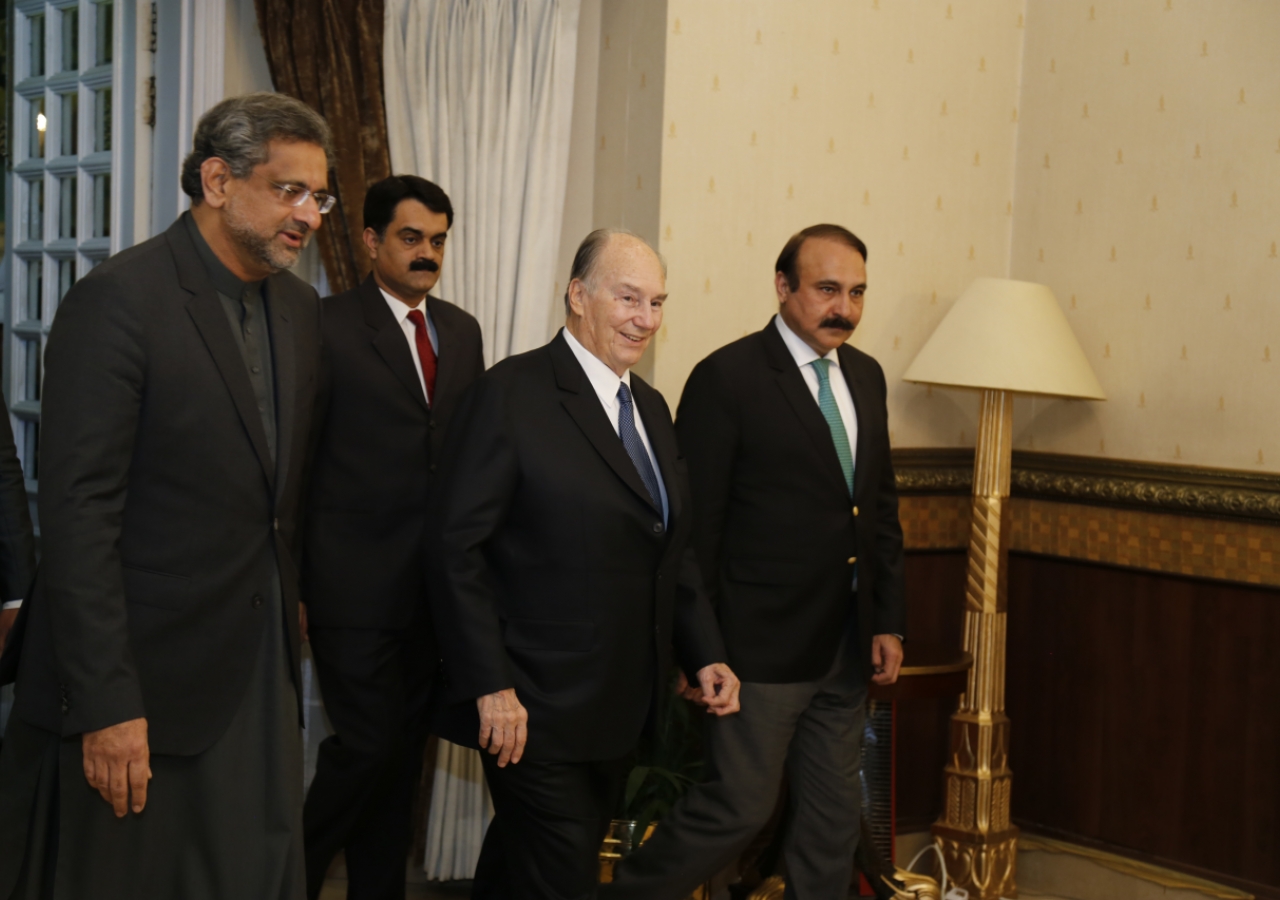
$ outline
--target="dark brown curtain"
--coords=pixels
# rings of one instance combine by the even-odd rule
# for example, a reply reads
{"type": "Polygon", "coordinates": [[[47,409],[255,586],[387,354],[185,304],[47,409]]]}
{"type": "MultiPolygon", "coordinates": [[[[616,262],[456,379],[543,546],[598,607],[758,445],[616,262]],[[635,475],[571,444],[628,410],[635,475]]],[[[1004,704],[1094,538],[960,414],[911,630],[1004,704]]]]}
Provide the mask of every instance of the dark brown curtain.
{"type": "Polygon", "coordinates": [[[337,293],[355,286],[371,268],[361,238],[364,228],[362,212],[366,189],[391,173],[382,89],[382,60],[384,0],[255,0],[259,24],[275,89],[309,104],[327,120],[332,130],[336,156],[329,186],[339,200],[316,237],[332,290],[337,293]]]}

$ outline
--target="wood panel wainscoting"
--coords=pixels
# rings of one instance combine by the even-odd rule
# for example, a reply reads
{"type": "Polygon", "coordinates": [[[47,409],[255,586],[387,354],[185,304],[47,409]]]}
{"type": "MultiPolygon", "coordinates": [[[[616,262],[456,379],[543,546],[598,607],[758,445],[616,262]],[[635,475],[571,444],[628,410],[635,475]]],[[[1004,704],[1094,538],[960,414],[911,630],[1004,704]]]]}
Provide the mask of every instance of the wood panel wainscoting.
{"type": "MultiPolygon", "coordinates": [[[[1022,828],[1171,867],[1280,900],[1280,476],[1014,452],[1008,588],[1007,708],[1012,722],[1013,814],[1022,828]]],[[[973,451],[907,450],[894,451],[906,544],[910,639],[960,645],[973,451]]],[[[898,718],[897,824],[900,832],[925,830],[940,813],[949,719],[955,700],[900,703],[898,718]]]]}

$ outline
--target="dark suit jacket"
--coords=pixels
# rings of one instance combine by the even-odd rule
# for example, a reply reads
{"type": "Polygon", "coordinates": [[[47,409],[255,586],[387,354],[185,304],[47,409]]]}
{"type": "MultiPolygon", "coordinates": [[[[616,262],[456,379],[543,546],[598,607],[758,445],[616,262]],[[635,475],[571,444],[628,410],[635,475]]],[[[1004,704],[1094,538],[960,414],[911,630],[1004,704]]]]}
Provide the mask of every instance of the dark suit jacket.
{"type": "MultiPolygon", "coordinates": [[[[0,415],[0,521],[0,602],[29,598],[36,567],[32,523],[22,467],[17,457],[11,424],[7,415],[0,415]]],[[[18,655],[27,616],[19,611],[19,617],[10,633],[4,654],[0,658],[0,684],[10,683],[16,673],[18,655]]]]}
{"type": "Polygon", "coordinates": [[[448,425],[461,394],[484,370],[481,331],[475,318],[458,307],[430,296],[426,303],[439,343],[435,397],[428,408],[405,335],[371,276],[360,287],[321,301],[327,390],[321,402],[319,443],[313,467],[305,535],[303,580],[310,624],[322,627],[391,628],[406,626],[425,600],[423,544],[428,490],[448,425]]]}
{"type": "Polygon", "coordinates": [[[873,634],[905,634],[903,540],[889,444],[884,375],[877,361],[847,344],[839,348],[840,367],[852,394],[858,418],[854,495],[852,504],[828,426],[773,321],[765,329],[721,348],[699,363],[688,378],[678,411],[677,432],[689,465],[695,507],[697,552],[727,645],[730,666],[744,682],[785,683],[819,679],[830,669],[846,626],[856,556],[859,587],[856,614],[858,649],[866,667],[873,634]]]}
{"type": "Polygon", "coordinates": [[[580,364],[561,334],[545,347],[502,361],[479,379],[462,402],[448,439],[438,490],[433,491],[431,603],[453,706],[441,729],[449,740],[475,747],[479,728],[474,698],[512,687],[529,713],[527,757],[569,761],[613,759],[631,752],[653,704],[663,702],[673,650],[688,674],[724,657],[722,644],[689,545],[692,523],[685,466],[678,453],[669,411],[661,395],[633,374],[631,389],[669,495],[669,528],[662,520],[580,364]]]}
{"type": "Polygon", "coordinates": [[[276,385],[278,464],[272,464],[248,373],[228,320],[182,219],[164,234],[114,256],[75,285],[63,300],[48,340],[42,410],[39,505],[43,555],[19,672],[15,711],[30,723],[68,736],[146,716],[152,753],[194,755],[214,744],[238,709],[256,664],[278,567],[296,685],[298,678],[298,584],[294,558],[296,527],[317,378],[320,344],[318,299],[313,289],[288,272],[272,276],[266,286],[276,385]]]}

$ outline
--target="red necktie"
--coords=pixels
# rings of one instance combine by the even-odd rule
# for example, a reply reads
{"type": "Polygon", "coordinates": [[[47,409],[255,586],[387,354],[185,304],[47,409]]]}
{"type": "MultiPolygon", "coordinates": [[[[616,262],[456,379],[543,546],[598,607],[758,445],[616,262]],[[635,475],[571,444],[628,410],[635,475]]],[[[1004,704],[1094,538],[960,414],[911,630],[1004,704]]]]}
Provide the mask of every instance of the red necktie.
{"type": "Polygon", "coordinates": [[[425,384],[428,403],[432,400],[434,393],[437,368],[437,357],[431,342],[423,312],[418,309],[413,309],[408,313],[408,317],[415,327],[415,338],[421,369],[421,373],[425,384]]]}

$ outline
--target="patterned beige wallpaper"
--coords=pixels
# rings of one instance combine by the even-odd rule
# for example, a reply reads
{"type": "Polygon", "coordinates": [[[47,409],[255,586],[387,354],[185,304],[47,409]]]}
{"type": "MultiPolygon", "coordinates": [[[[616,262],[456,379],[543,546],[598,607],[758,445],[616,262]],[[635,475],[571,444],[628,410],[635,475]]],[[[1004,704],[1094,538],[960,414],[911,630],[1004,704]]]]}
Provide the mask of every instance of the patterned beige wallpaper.
{"type": "Polygon", "coordinates": [[[1280,172],[1280,3],[1263,0],[1037,1],[1027,7],[1011,275],[1052,285],[1110,400],[1104,404],[1024,402],[1016,409],[1016,447],[1243,469],[1280,471],[1280,172]]]}
{"type": "Polygon", "coordinates": [[[905,384],[899,377],[952,301],[975,276],[1008,273],[1018,80],[1022,45],[1021,0],[954,2],[876,0],[669,0],[660,247],[669,260],[671,298],[656,354],[656,384],[674,400],[693,364],[718,346],[764,326],[775,308],[773,264],[786,238],[800,228],[825,220],[845,224],[869,244],[869,291],[865,317],[852,342],[880,359],[889,378],[895,443],[903,447],[972,444],[977,402],[963,394],[948,395],[905,384]]]}
{"type": "MultiPolygon", "coordinates": [[[[972,445],[977,402],[971,394],[905,385],[899,377],[955,298],[979,274],[1043,281],[1056,291],[1110,398],[1106,403],[1019,402],[1016,423],[1018,447],[1250,469],[1280,469],[1275,352],[1280,354],[1280,263],[1273,246],[1280,233],[1280,62],[1280,3],[1260,0],[1094,0],[667,0],[659,223],[660,246],[669,261],[671,298],[654,357],[655,381],[674,403],[691,367],[712,349],[764,325],[773,308],[772,263],[786,237],[804,225],[833,220],[854,229],[870,245],[868,311],[852,342],[880,359],[888,376],[896,446],[972,445]]],[[[599,132],[605,154],[627,129],[607,121],[615,103],[634,102],[639,82],[612,100],[602,84],[608,51],[602,48],[599,132]]],[[[643,193],[650,186],[627,171],[629,189],[643,193]]]]}

